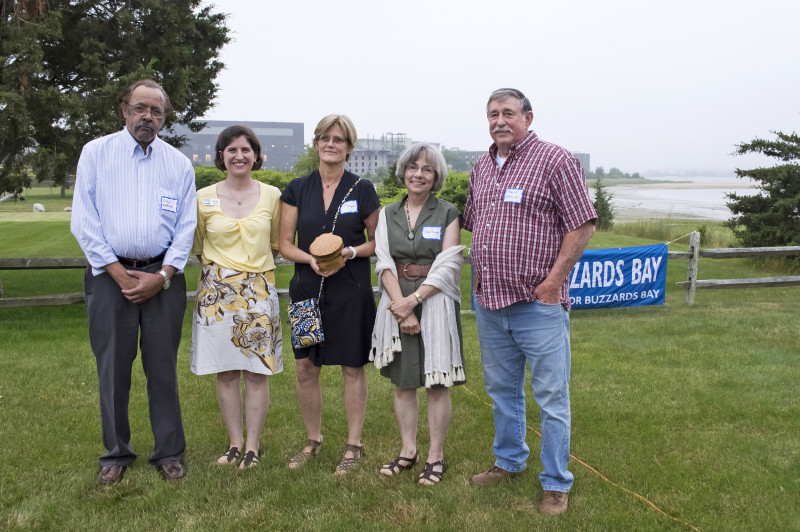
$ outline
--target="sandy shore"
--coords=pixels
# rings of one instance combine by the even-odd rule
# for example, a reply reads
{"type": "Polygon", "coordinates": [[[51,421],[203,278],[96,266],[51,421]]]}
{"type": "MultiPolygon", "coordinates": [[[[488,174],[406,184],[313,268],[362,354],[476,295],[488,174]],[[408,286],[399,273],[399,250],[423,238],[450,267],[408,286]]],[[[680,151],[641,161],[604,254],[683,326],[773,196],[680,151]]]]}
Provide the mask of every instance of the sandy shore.
{"type": "Polygon", "coordinates": [[[612,196],[612,203],[615,209],[615,219],[619,221],[647,218],[668,218],[722,221],[730,218],[731,213],[726,204],[728,200],[726,193],[751,194],[755,191],[753,184],[745,181],[726,179],[703,178],[696,181],[685,181],[663,182],[648,184],[626,184],[609,187],[608,191],[612,196]]]}

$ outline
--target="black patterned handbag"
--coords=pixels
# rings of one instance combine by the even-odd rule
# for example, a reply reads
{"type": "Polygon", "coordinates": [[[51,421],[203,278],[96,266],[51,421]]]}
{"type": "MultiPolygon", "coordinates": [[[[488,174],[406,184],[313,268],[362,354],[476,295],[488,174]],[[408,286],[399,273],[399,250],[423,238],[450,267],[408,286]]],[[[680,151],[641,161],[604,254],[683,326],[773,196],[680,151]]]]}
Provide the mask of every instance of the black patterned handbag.
{"type": "Polygon", "coordinates": [[[316,298],[311,298],[296,302],[291,302],[288,306],[288,313],[291,326],[291,341],[294,348],[301,349],[322,343],[325,339],[319,305],[319,298],[321,295],[324,278],[320,285],[320,295],[316,298]]]}

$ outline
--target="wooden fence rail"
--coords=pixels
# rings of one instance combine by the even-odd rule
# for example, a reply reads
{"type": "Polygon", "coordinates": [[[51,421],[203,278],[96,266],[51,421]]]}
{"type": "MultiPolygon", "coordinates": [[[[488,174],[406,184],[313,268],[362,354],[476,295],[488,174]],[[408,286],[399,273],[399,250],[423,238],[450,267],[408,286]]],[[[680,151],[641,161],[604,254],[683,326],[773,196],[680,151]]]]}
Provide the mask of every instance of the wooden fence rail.
{"type": "MultiPolygon", "coordinates": [[[[686,281],[677,282],[676,285],[686,288],[686,301],[689,306],[694,305],[695,292],[697,288],[715,288],[764,287],[800,285],[800,276],[784,276],[760,278],[730,279],[709,279],[697,280],[699,257],[715,259],[736,258],[745,258],[800,255],[800,246],[740,248],[722,248],[699,250],[699,244],[700,234],[694,231],[690,238],[690,250],[685,254],[689,261],[686,281]]],[[[669,257],[674,257],[671,251],[669,257]]]]}
{"type": "MultiPolygon", "coordinates": [[[[0,271],[7,270],[77,269],[86,269],[88,262],[85,257],[43,257],[39,258],[0,258],[0,271]]],[[[83,292],[39,296],[6,298],[3,294],[2,279],[0,279],[0,308],[9,307],[38,306],[63,305],[85,302],[85,296],[83,292]]],[[[277,288],[278,298],[283,299],[289,299],[288,288],[277,288]]],[[[275,261],[276,266],[292,265],[295,263],[279,256],[275,261]]],[[[200,262],[193,255],[187,262],[186,267],[200,266],[200,262]]],[[[187,299],[194,300],[196,296],[196,291],[187,291],[187,299]]],[[[465,257],[465,263],[471,263],[470,256],[465,257]]],[[[373,291],[377,294],[378,288],[373,286],[373,291]]],[[[375,257],[371,257],[371,262],[375,264],[375,257]]]]}
{"type": "MultiPolygon", "coordinates": [[[[687,280],[675,283],[686,289],[686,303],[693,306],[696,288],[770,287],[775,286],[800,285],[800,276],[788,276],[740,279],[715,279],[697,280],[700,257],[713,259],[800,255],[800,246],[774,247],[699,249],[700,234],[696,232],[691,234],[689,252],[669,251],[668,259],[688,259],[687,280]]],[[[88,263],[85,257],[43,257],[41,258],[0,258],[0,270],[45,269],[85,269],[88,263]]],[[[72,304],[85,302],[84,292],[42,296],[7,298],[3,296],[2,283],[0,279],[0,308],[7,307],[72,304]]],[[[288,299],[288,289],[278,288],[279,299],[288,299]]],[[[280,256],[275,262],[280,266],[294,264],[280,256]]],[[[196,257],[190,257],[187,267],[200,265],[196,257]]],[[[186,293],[190,299],[194,299],[196,292],[190,291],[186,293]]],[[[465,258],[465,264],[471,264],[471,258],[468,254],[465,258]]],[[[378,287],[372,287],[377,292],[378,287]]],[[[370,261],[375,262],[374,256],[370,261]]]]}

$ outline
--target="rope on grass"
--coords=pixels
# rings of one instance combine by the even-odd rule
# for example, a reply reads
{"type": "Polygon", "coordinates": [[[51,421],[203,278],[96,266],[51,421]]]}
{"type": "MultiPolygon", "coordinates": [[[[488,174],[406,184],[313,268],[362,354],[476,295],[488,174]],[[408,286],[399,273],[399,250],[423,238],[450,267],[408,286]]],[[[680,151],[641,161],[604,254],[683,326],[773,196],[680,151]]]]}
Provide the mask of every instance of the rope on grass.
{"type": "MultiPolygon", "coordinates": [[[[657,506],[654,503],[643,496],[620,485],[612,481],[601,473],[599,471],[570,453],[570,457],[611,485],[628,493],[645,502],[660,514],[690,528],[696,532],[700,532],[700,530],[686,521],[682,521],[668,514],[657,506]]],[[[464,389],[470,394],[478,400],[482,400],[464,384],[459,387],[464,389]]],[[[528,427],[529,430],[535,433],[541,440],[541,434],[538,430],[528,427]]],[[[486,405],[491,407],[493,405],[483,401],[486,405]]]]}
{"type": "Polygon", "coordinates": [[[668,245],[684,238],[691,235],[694,232],[691,232],[687,234],[668,242],[665,242],[665,245],[668,245]]]}

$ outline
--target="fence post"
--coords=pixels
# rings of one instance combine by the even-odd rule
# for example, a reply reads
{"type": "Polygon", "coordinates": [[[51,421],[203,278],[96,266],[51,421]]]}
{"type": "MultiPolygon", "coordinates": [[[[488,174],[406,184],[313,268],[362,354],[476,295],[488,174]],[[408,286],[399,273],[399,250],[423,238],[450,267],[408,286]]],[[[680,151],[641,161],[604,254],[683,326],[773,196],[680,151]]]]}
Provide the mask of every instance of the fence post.
{"type": "Polygon", "coordinates": [[[690,239],[689,250],[690,256],[688,260],[686,298],[686,303],[691,307],[694,303],[698,270],[699,251],[700,245],[700,233],[695,231],[691,233],[690,239]]]}

